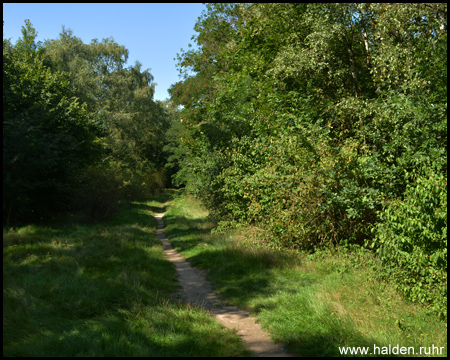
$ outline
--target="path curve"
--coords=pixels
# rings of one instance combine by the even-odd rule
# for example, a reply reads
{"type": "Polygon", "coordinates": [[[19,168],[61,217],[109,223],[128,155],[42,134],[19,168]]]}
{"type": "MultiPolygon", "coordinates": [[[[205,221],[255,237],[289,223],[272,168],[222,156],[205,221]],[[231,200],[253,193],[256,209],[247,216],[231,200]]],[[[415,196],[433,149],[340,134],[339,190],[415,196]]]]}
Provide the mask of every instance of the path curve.
{"type": "Polygon", "coordinates": [[[185,302],[194,304],[202,307],[212,313],[215,318],[225,326],[229,328],[236,329],[238,334],[247,346],[256,356],[263,357],[294,357],[294,355],[287,353],[281,345],[273,343],[268,335],[248,312],[233,306],[227,306],[221,305],[220,300],[213,291],[210,284],[200,270],[193,267],[179,254],[174,250],[164,232],[164,227],[162,218],[164,213],[154,214],[158,222],[156,235],[163,245],[166,257],[170,261],[175,265],[182,291],[181,296],[185,302]]]}

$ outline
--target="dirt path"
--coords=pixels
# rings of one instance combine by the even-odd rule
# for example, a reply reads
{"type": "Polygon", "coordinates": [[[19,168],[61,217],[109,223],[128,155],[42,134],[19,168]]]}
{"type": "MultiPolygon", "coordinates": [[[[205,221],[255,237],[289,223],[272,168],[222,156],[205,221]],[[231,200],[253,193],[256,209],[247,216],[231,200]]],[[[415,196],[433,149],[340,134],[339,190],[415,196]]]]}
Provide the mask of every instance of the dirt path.
{"type": "Polygon", "coordinates": [[[256,356],[263,357],[293,357],[294,355],[286,353],[282,346],[273,343],[268,335],[248,312],[233,306],[227,306],[221,305],[220,300],[212,290],[204,275],[200,270],[193,267],[179,254],[173,249],[163,230],[164,229],[162,218],[165,214],[162,213],[154,215],[158,222],[157,231],[157,238],[162,242],[167,259],[173,263],[176,267],[180,284],[182,287],[182,297],[185,302],[201,306],[212,313],[217,320],[227,327],[236,329],[238,334],[247,346],[256,356]]]}

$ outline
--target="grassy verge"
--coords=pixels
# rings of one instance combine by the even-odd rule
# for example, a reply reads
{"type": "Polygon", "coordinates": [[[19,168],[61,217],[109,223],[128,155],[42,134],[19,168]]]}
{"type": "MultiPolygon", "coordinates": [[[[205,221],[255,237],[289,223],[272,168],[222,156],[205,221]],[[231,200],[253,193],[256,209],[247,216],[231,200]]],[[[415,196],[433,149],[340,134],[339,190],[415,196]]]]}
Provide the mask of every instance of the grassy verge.
{"type": "Polygon", "coordinates": [[[207,213],[198,201],[186,196],[178,196],[172,201],[164,218],[167,234],[173,246],[194,265],[208,271],[208,278],[214,285],[216,289],[228,303],[249,309],[257,316],[263,327],[270,332],[274,340],[284,342],[289,350],[300,356],[346,356],[340,353],[339,347],[368,347],[368,356],[388,355],[389,347],[391,356],[395,355],[394,346],[406,347],[411,357],[413,347],[416,355],[422,350],[422,355],[438,355],[438,348],[443,347],[442,357],[447,355],[447,324],[431,317],[420,307],[409,303],[400,297],[391,286],[374,280],[374,270],[366,264],[371,258],[371,253],[338,251],[320,253],[313,256],[275,252],[266,248],[259,243],[256,229],[248,229],[222,234],[211,234],[214,224],[207,221],[207,213]],[[373,354],[374,350],[380,354],[373,354]]]}
{"type": "Polygon", "coordinates": [[[203,310],[171,301],[169,296],[176,288],[174,266],[163,258],[162,246],[155,236],[156,221],[151,214],[162,211],[161,204],[167,199],[163,196],[150,201],[136,202],[122,208],[119,214],[109,221],[96,225],[77,222],[74,217],[60,218],[57,223],[42,225],[31,225],[3,230],[3,356],[238,356],[249,355],[238,336],[220,325],[203,310]]]}

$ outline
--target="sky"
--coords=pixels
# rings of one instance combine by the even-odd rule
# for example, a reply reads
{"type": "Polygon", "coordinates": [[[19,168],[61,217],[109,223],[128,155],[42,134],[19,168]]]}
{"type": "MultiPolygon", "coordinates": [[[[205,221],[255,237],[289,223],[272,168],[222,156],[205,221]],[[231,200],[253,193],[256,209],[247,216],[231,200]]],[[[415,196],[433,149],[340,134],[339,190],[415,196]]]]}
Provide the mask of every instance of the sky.
{"type": "Polygon", "coordinates": [[[190,43],[195,47],[191,37],[196,34],[193,28],[198,18],[207,6],[200,3],[184,3],[180,4],[168,3],[130,3],[95,4],[91,3],[66,3],[62,4],[48,3],[43,4],[33,3],[3,3],[3,38],[10,39],[13,44],[22,36],[21,30],[25,19],[29,19],[36,30],[38,35],[36,41],[41,41],[58,38],[63,26],[73,31],[73,35],[79,38],[85,43],[89,43],[96,38],[100,41],[104,38],[112,37],[119,45],[123,45],[129,50],[129,57],[126,66],[133,65],[137,59],[142,65],[144,69],[149,69],[154,78],[156,85],[154,100],[163,100],[169,97],[167,90],[174,83],[180,80],[176,66],[176,55],[182,49],[187,50],[190,43]]]}

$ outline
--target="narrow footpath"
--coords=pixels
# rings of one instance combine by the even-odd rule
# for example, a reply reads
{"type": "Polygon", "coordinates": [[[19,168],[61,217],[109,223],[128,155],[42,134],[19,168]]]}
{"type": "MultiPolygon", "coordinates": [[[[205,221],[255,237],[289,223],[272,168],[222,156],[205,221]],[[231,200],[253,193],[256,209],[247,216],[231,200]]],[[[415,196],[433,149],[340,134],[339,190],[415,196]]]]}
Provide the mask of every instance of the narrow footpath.
{"type": "Polygon", "coordinates": [[[220,323],[229,328],[236,329],[238,334],[247,346],[249,350],[253,352],[255,356],[262,357],[292,357],[296,356],[286,352],[281,345],[273,343],[268,335],[248,312],[233,306],[226,306],[222,305],[219,299],[213,291],[209,283],[200,270],[193,267],[179,254],[174,250],[164,232],[164,227],[162,218],[164,213],[154,214],[158,222],[157,231],[157,238],[162,242],[166,257],[170,261],[175,265],[182,291],[181,296],[186,303],[191,303],[202,307],[210,312],[220,323]]]}

